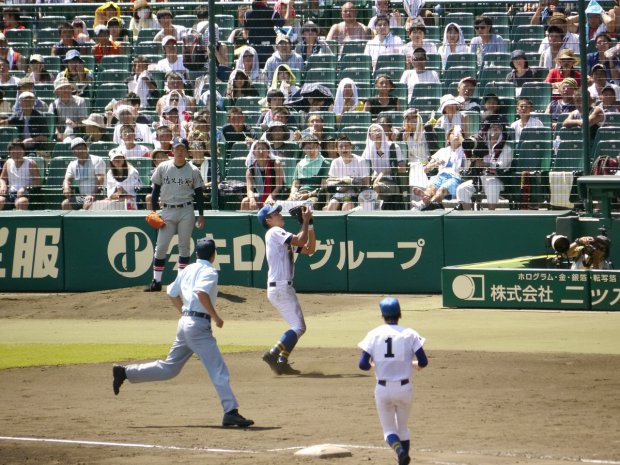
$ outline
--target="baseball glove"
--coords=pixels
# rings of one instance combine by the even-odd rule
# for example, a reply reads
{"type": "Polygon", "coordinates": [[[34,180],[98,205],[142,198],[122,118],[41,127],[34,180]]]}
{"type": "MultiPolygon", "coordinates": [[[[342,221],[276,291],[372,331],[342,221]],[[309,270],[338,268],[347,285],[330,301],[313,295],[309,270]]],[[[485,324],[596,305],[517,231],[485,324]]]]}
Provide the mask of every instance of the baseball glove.
{"type": "Polygon", "coordinates": [[[289,209],[289,214],[294,218],[301,224],[303,223],[303,207],[300,205],[289,209]]]}
{"type": "MultiPolygon", "coordinates": [[[[292,217],[297,219],[297,221],[301,224],[303,224],[303,208],[305,208],[301,205],[299,205],[290,209],[289,208],[289,213],[292,217]]],[[[313,224],[313,220],[311,217],[309,224],[313,224]]]]}
{"type": "Polygon", "coordinates": [[[156,229],[160,229],[164,227],[166,224],[165,220],[155,211],[150,211],[146,216],[146,222],[152,227],[156,229]]]}

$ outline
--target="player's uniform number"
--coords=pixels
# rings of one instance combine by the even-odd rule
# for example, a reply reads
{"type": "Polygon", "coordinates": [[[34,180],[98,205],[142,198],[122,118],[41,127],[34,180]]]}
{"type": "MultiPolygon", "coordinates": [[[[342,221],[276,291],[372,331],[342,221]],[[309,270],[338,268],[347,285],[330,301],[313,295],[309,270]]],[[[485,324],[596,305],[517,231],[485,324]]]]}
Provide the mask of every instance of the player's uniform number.
{"type": "Polygon", "coordinates": [[[386,348],[386,352],[384,355],[385,358],[394,358],[395,356],[393,352],[393,346],[392,348],[393,340],[390,336],[385,341],[387,347],[386,348]]]}

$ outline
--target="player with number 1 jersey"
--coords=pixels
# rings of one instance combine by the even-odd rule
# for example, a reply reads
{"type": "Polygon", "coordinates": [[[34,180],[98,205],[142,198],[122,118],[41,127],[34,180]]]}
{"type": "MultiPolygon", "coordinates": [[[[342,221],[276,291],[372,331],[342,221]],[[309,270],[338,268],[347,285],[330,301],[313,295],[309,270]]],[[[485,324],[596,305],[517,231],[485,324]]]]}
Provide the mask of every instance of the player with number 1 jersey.
{"type": "Polygon", "coordinates": [[[358,345],[363,350],[358,366],[363,370],[371,370],[371,359],[374,363],[377,382],[375,389],[376,406],[384,434],[384,438],[397,455],[399,465],[406,465],[410,463],[410,432],[407,424],[410,413],[413,393],[412,374],[413,368],[421,369],[427,365],[428,361],[423,348],[425,339],[414,330],[398,324],[401,314],[399,300],[388,296],[380,302],[381,315],[386,323],[370,331],[358,345]]]}

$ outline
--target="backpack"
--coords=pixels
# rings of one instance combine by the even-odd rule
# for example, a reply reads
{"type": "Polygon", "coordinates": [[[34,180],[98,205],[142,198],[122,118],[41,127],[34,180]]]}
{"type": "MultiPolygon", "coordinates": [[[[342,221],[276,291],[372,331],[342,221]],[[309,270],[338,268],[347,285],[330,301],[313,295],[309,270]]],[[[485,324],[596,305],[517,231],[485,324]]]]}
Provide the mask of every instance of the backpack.
{"type": "Polygon", "coordinates": [[[615,175],[618,170],[618,161],[615,157],[601,155],[596,158],[592,165],[592,175],[615,175]]]}
{"type": "Polygon", "coordinates": [[[182,53],[184,66],[191,71],[196,71],[204,69],[208,60],[208,49],[202,34],[192,29],[187,32],[182,41],[182,53]]]}

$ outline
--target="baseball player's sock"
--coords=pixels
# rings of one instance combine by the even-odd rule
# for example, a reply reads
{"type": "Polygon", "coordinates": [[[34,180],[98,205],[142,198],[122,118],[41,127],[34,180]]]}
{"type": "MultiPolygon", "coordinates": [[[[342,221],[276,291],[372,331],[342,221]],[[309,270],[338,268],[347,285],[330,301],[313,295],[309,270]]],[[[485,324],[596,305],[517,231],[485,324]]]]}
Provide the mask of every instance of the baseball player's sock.
{"type": "Polygon", "coordinates": [[[181,270],[188,266],[190,262],[190,257],[179,257],[178,262],[178,269],[181,270]]]}
{"type": "Polygon", "coordinates": [[[286,351],[281,351],[279,355],[278,363],[286,363],[288,362],[288,358],[290,354],[290,352],[286,351]]]}
{"type": "Polygon", "coordinates": [[[292,352],[298,341],[298,337],[294,330],[287,330],[280,339],[280,342],[283,347],[283,350],[289,353],[292,352]]]}
{"type": "Polygon", "coordinates": [[[159,259],[155,258],[153,264],[153,277],[157,282],[161,282],[162,281],[162,277],[165,266],[165,259],[159,259]]]}
{"type": "Polygon", "coordinates": [[[397,456],[399,456],[405,451],[399,438],[397,434],[391,434],[387,436],[386,441],[389,446],[394,450],[397,456]]]}
{"type": "Polygon", "coordinates": [[[401,444],[404,451],[407,455],[409,455],[410,445],[410,440],[401,440],[401,444]]]}

